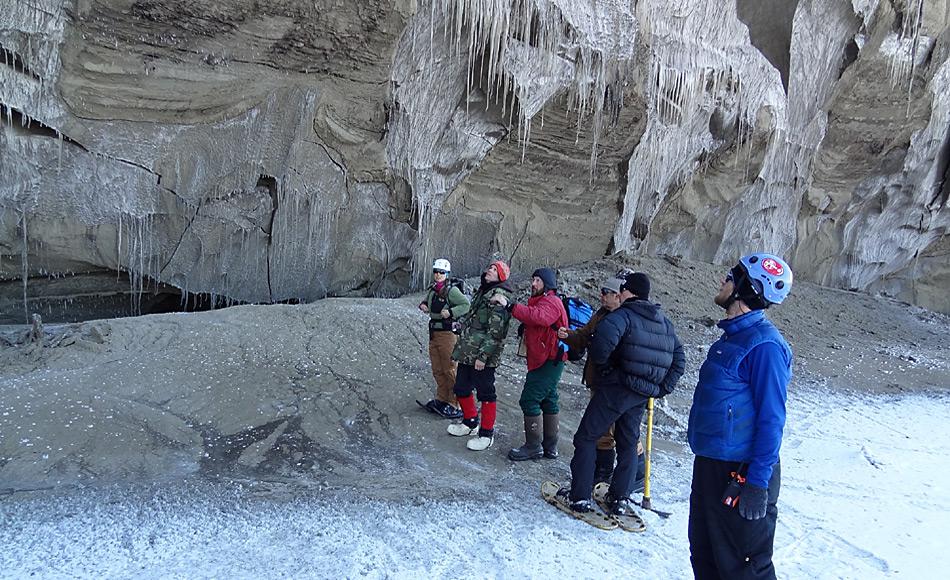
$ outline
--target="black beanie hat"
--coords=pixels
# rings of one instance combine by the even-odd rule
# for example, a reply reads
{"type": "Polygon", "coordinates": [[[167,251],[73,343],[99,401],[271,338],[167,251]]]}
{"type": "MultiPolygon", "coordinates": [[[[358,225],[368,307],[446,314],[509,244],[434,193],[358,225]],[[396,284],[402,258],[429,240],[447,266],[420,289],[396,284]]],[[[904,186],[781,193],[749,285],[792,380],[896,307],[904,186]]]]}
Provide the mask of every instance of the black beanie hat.
{"type": "Polygon", "coordinates": [[[621,289],[623,290],[627,290],[641,299],[648,300],[650,293],[651,285],[649,277],[645,274],[640,272],[636,272],[627,275],[621,289]]]}
{"type": "Polygon", "coordinates": [[[549,268],[539,268],[533,272],[532,276],[540,278],[544,284],[544,290],[552,290],[557,288],[557,280],[555,271],[549,268]]]}

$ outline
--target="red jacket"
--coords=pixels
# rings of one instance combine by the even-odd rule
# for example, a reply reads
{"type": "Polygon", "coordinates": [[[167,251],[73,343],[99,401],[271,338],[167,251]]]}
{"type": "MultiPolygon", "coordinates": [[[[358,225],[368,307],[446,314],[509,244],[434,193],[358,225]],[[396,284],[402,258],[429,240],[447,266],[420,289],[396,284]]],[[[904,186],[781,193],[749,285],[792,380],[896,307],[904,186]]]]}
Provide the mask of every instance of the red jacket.
{"type": "MultiPolygon", "coordinates": [[[[549,361],[557,358],[559,347],[556,328],[568,326],[568,316],[562,302],[553,289],[540,296],[533,296],[529,298],[527,306],[520,304],[515,304],[512,310],[512,315],[517,319],[525,323],[525,332],[524,336],[527,353],[527,367],[529,371],[539,368],[549,361]]],[[[566,353],[562,353],[560,360],[566,360],[566,353]]]]}

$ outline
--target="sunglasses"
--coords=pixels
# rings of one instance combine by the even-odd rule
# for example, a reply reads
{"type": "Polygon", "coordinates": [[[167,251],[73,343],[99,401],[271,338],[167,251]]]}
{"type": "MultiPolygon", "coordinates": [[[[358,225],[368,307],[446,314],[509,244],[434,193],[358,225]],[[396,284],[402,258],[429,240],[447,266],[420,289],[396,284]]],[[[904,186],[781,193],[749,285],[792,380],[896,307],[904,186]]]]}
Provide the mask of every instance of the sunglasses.
{"type": "Polygon", "coordinates": [[[444,275],[448,272],[447,271],[439,269],[433,269],[433,273],[436,274],[440,274],[444,275]]]}

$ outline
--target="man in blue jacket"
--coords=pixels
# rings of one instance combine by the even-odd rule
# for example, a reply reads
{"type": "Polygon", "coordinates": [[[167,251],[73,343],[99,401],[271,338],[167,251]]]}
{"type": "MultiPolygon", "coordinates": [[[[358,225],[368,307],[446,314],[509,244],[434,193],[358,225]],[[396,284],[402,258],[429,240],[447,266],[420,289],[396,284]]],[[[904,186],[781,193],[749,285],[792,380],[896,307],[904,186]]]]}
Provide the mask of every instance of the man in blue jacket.
{"type": "Polygon", "coordinates": [[[689,417],[688,441],[695,455],[688,530],[692,568],[697,579],[775,579],[775,571],[771,560],[777,516],[776,503],[780,485],[779,451],[786,417],[787,386],[791,375],[791,349],[775,326],[766,318],[764,310],[773,304],[779,304],[787,297],[792,285],[792,271],[780,257],[759,253],[743,257],[724,279],[714,301],[726,311],[726,317],[718,323],[724,335],[711,346],[700,372],[689,417]]]}
{"type": "Polygon", "coordinates": [[[596,441],[614,424],[614,437],[616,441],[617,463],[607,496],[611,512],[618,515],[635,514],[630,496],[637,467],[637,449],[642,415],[649,397],[663,397],[672,391],[685,369],[685,353],[672,325],[658,305],[649,301],[650,281],[644,273],[632,273],[625,276],[620,295],[622,302],[619,308],[609,313],[598,323],[588,349],[588,359],[600,370],[596,389],[575,434],[574,440],[575,452],[571,462],[572,482],[569,495],[570,507],[577,512],[587,512],[593,509],[591,500],[596,458],[596,441]]]}

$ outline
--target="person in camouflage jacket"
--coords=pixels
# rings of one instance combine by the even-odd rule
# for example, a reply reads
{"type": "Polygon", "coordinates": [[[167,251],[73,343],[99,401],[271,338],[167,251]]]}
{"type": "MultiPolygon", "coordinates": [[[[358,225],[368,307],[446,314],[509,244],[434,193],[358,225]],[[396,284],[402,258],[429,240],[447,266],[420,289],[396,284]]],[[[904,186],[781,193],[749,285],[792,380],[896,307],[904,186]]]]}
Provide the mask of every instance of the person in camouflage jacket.
{"type": "Polygon", "coordinates": [[[491,446],[496,412],[495,369],[499,364],[510,322],[511,315],[505,308],[489,302],[493,296],[500,295],[511,301],[514,294],[508,282],[510,270],[505,262],[498,260],[491,263],[482,274],[480,286],[473,296],[469,313],[461,321],[461,334],[453,352],[453,359],[459,362],[454,391],[463,413],[463,421],[449,425],[448,432],[455,436],[464,437],[473,435],[466,444],[470,450],[484,450],[491,446]],[[481,403],[481,424],[478,418],[479,412],[476,406],[474,392],[481,403]]]}

